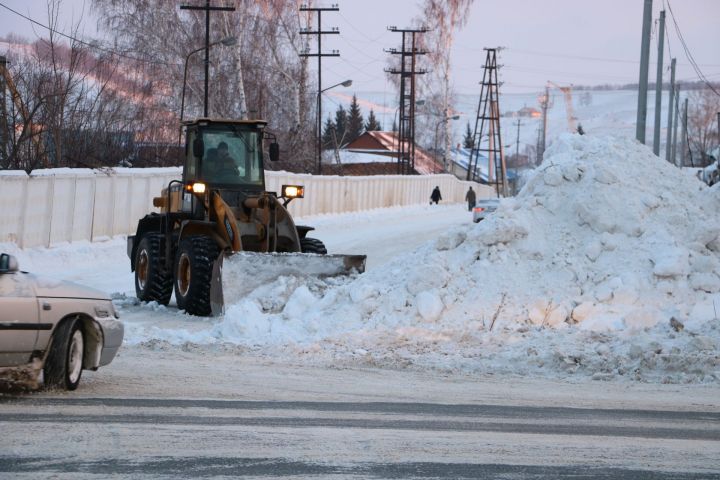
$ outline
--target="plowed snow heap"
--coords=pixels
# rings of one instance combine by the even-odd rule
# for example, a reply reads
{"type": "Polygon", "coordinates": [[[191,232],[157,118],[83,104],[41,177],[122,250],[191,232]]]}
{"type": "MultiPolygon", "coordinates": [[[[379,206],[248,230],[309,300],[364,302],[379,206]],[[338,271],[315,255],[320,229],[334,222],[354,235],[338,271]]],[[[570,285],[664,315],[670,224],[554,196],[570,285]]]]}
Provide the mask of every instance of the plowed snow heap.
{"type": "Polygon", "coordinates": [[[720,367],[716,350],[720,337],[716,308],[720,310],[720,193],[653,155],[648,148],[626,139],[570,135],[559,138],[547,152],[546,159],[516,198],[504,200],[495,215],[477,225],[467,225],[346,285],[302,284],[289,278],[264,287],[273,291],[256,292],[228,309],[226,316],[211,332],[216,340],[259,345],[297,344],[300,351],[331,357],[334,362],[410,365],[481,372],[537,373],[556,376],[582,373],[599,378],[619,377],[656,381],[718,381],[720,367]]]}

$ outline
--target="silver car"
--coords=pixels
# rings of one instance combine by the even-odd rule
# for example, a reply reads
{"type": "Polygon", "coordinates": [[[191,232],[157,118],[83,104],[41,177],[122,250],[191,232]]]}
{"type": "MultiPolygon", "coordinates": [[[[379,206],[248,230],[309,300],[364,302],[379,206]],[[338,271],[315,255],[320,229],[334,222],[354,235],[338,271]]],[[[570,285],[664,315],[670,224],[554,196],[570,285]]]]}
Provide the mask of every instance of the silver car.
{"type": "Polygon", "coordinates": [[[489,199],[481,199],[477,201],[476,205],[472,208],[473,218],[473,222],[477,223],[484,219],[488,215],[494,212],[498,207],[499,203],[499,199],[495,198],[491,198],[489,199]]]}
{"type": "Polygon", "coordinates": [[[0,379],[11,384],[18,383],[37,387],[41,371],[45,386],[73,390],[78,387],[83,369],[95,370],[110,363],[115,356],[123,340],[124,328],[107,294],[90,288],[66,282],[45,279],[19,270],[16,257],[6,254],[0,254],[0,379]]]}

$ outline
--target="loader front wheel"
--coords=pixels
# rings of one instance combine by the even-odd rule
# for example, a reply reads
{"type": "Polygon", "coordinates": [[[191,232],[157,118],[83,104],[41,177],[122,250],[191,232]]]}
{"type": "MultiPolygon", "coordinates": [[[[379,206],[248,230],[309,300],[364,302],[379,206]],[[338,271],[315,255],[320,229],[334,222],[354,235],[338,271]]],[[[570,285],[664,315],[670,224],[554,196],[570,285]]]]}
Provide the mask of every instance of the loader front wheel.
{"type": "Polygon", "coordinates": [[[324,244],[321,240],[313,238],[304,238],[300,240],[301,252],[304,253],[309,253],[320,254],[324,255],[327,254],[327,250],[324,244]]]}
{"type": "Polygon", "coordinates": [[[161,251],[162,235],[152,234],[144,236],[138,246],[134,263],[136,296],[142,301],[155,301],[163,305],[168,305],[172,292],[172,278],[169,273],[163,267],[161,251]]]}
{"type": "Polygon", "coordinates": [[[174,282],[175,295],[178,308],[184,310],[191,315],[206,316],[211,314],[210,292],[213,264],[219,253],[219,248],[213,239],[205,236],[189,236],[181,240],[178,250],[175,263],[174,282]]]}

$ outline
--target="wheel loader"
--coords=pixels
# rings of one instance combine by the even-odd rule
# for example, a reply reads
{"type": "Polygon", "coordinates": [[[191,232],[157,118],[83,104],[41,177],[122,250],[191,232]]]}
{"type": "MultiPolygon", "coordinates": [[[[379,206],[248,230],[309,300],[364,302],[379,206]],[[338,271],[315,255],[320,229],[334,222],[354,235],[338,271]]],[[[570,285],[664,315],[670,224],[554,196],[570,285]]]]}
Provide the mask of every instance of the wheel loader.
{"type": "Polygon", "coordinates": [[[259,120],[223,120],[203,118],[183,124],[186,140],[182,180],[171,181],[160,196],[153,199],[153,206],[160,208],[160,213],[151,213],[139,220],[136,235],[128,237],[127,250],[135,276],[135,288],[138,299],[167,305],[174,290],[177,306],[188,313],[201,316],[222,314],[226,302],[238,300],[261,284],[270,282],[282,275],[311,276],[330,276],[364,272],[366,256],[362,255],[328,255],[323,242],[307,236],[313,227],[296,225],[287,208],[289,201],[304,197],[304,187],[299,185],[283,185],[280,193],[267,191],[265,185],[263,146],[267,141],[270,161],[276,161],[279,156],[279,147],[273,135],[266,131],[266,122],[259,120]]]}

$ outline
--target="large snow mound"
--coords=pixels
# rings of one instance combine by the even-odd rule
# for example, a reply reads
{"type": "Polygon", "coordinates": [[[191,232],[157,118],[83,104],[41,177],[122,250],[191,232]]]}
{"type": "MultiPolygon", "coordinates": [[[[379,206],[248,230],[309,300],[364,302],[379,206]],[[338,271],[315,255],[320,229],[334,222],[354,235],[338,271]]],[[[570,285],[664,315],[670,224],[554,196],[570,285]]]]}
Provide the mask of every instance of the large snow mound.
{"type": "MultiPolygon", "coordinates": [[[[479,224],[459,227],[431,243],[350,281],[308,281],[287,277],[258,289],[237,303],[227,306],[225,316],[202,332],[166,335],[156,328],[150,336],[175,342],[231,343],[344,364],[366,364],[399,367],[414,366],[488,373],[538,374],[564,377],[572,373],[600,379],[619,377],[645,381],[688,382],[717,382],[720,378],[720,324],[717,311],[720,307],[720,189],[708,187],[657,157],[645,146],[624,138],[567,135],[559,138],[546,152],[545,160],[517,197],[503,200],[496,214],[479,224]]],[[[132,341],[145,341],[149,332],[137,332],[132,341]]]]}

